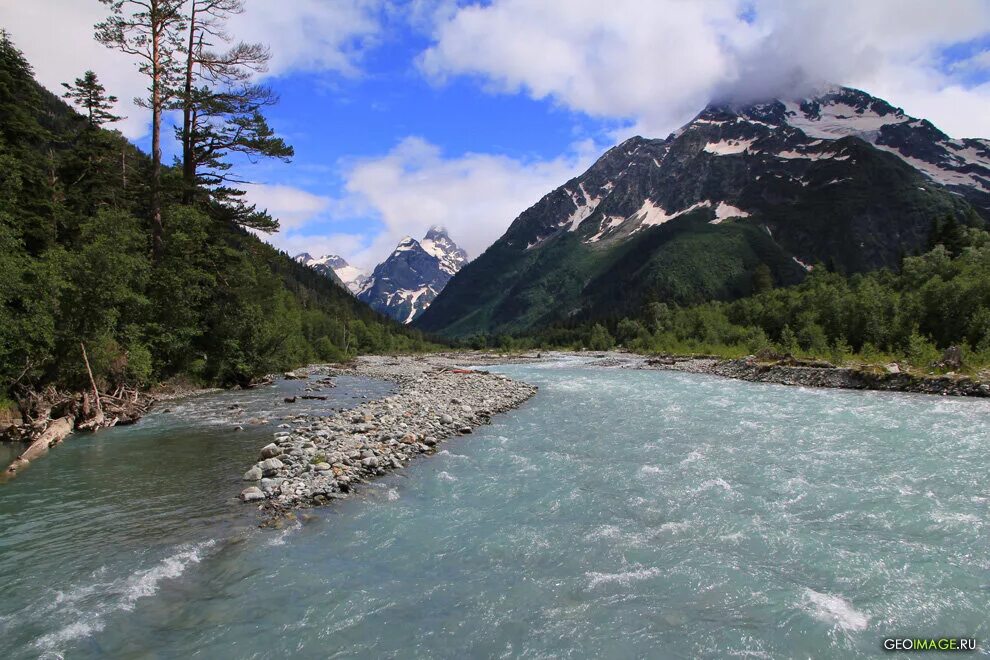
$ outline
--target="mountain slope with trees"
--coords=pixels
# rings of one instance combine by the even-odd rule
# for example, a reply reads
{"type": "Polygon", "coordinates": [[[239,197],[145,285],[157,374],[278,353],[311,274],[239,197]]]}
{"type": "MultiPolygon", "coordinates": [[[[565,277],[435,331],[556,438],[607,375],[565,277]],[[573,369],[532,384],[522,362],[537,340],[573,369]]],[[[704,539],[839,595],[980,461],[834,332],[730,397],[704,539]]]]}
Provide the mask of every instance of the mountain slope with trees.
{"type": "MultiPolygon", "coordinates": [[[[197,161],[191,194],[184,167],[162,167],[158,157],[143,154],[109,126],[115,119],[112,100],[92,72],[84,73],[65,93],[85,114],[79,114],[34,81],[30,65],[5,32],[0,37],[0,396],[18,398],[49,385],[77,391],[89,388],[82,345],[101,390],[123,385],[144,386],[174,377],[219,384],[247,384],[264,374],[315,360],[337,360],[358,352],[416,349],[426,344],[420,335],[374,313],[334,283],[259,240],[246,227],[276,227],[274,219],[243,203],[226,183],[232,179],[227,153],[253,149],[255,155],[285,157],[285,144],[270,135],[255,103],[212,115],[209,132],[192,122],[190,146],[197,161]],[[254,126],[231,140],[224,126],[254,126]],[[221,172],[223,179],[203,174],[205,168],[221,172]]],[[[184,105],[169,77],[169,90],[148,96],[153,112],[184,105]]],[[[208,99],[200,88],[191,115],[199,118],[227,100],[208,99]]],[[[126,3],[115,2],[112,16],[136,23],[151,18],[127,13],[126,3]]],[[[105,34],[111,43],[131,29],[118,24],[105,34]]],[[[162,29],[188,28],[190,23],[179,20],[162,29]]],[[[220,97],[230,88],[225,82],[217,87],[220,97]]],[[[159,10],[168,3],[149,3],[159,10]]]]}
{"type": "Polygon", "coordinates": [[[931,125],[859,90],[836,88],[817,97],[798,101],[710,105],[688,124],[665,139],[632,138],[606,152],[590,169],[554,190],[521,214],[485,253],[461,270],[414,325],[427,331],[463,338],[477,334],[528,334],[553,325],[634,315],[649,301],[687,306],[748,296],[768,286],[789,286],[804,280],[815,262],[843,275],[898,267],[903,257],[926,251],[934,223],[949,216],[962,225],[984,227],[990,212],[990,144],[985,140],[952,140],[931,125]]]}

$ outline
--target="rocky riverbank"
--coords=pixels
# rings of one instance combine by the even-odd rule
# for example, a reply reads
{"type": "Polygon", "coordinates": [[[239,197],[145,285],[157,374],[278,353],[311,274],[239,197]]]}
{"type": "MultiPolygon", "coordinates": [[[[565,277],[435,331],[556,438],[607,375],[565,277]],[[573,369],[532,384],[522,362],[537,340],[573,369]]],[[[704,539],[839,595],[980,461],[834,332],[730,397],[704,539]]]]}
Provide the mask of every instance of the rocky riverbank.
{"type": "Polygon", "coordinates": [[[479,363],[462,354],[409,357],[365,356],[344,367],[318,367],[296,371],[294,375],[318,379],[343,374],[382,379],[398,384],[398,393],[327,417],[301,417],[274,434],[273,442],[260,449],[258,462],[245,473],[243,480],[254,483],[240,492],[242,501],[259,503],[261,508],[274,516],[295,508],[325,504],[349,492],[357,484],[403,467],[415,456],[434,453],[438,444],[449,437],[471,433],[474,428],[489,422],[492,416],[518,407],[537,392],[535,387],[480,370],[459,369],[458,364],[479,363]]]}
{"type": "Polygon", "coordinates": [[[668,356],[647,359],[640,368],[671,370],[708,374],[756,382],[773,383],[796,386],[904,392],[951,396],[990,397],[990,384],[965,376],[955,374],[935,375],[918,375],[904,372],[893,368],[881,370],[868,367],[841,367],[818,361],[788,359],[762,360],[755,356],[731,360],[712,357],[684,357],[668,356]]]}

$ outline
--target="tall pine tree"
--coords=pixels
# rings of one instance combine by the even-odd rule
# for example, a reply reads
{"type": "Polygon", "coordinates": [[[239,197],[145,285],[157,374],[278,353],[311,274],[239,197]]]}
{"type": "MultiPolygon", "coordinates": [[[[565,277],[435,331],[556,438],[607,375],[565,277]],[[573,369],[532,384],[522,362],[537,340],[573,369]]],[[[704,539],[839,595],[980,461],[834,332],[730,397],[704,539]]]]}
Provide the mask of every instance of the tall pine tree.
{"type": "Polygon", "coordinates": [[[162,114],[174,95],[175,84],[181,74],[180,52],[182,47],[181,36],[185,19],[181,12],[183,0],[99,0],[110,8],[111,14],[106,20],[96,25],[96,39],[105,45],[138,58],[138,68],[149,80],[149,98],[137,100],[152,111],[151,231],[152,235],[152,253],[157,262],[164,253],[164,229],[162,217],[161,178],[161,142],[162,114]]]}
{"type": "Polygon", "coordinates": [[[67,91],[63,94],[63,98],[69,99],[87,115],[89,126],[95,128],[105,124],[119,122],[123,117],[115,115],[111,112],[118,100],[116,96],[106,94],[105,88],[99,81],[96,73],[88,69],[81,78],[76,78],[73,84],[61,83],[67,91]]]}

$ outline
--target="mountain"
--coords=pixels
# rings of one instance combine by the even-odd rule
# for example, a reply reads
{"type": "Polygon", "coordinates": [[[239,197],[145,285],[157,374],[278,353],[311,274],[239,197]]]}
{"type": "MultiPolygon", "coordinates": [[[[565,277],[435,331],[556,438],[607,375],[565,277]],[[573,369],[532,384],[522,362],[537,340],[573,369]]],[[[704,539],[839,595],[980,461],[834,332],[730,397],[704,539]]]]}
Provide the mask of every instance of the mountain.
{"type": "Polygon", "coordinates": [[[374,272],[362,291],[358,294],[358,298],[367,303],[374,309],[403,323],[410,323],[429,306],[452,278],[468,260],[467,254],[451,240],[445,229],[435,226],[430,228],[421,242],[408,237],[403,238],[389,257],[375,268],[374,272]]]}
{"type": "Polygon", "coordinates": [[[990,216],[990,140],[953,140],[932,125],[859,90],[836,87],[814,98],[753,103],[715,103],[665,140],[633,137],[606,152],[590,169],[551,192],[521,214],[498,241],[457,275],[417,323],[417,328],[459,337],[479,333],[520,332],[557,323],[635,313],[651,300],[685,304],[746,296],[754,291],[754,273],[768,269],[775,285],[797,284],[817,262],[847,274],[899,266],[902,256],[926,249],[935,222],[950,215],[963,223],[982,226],[990,216]]]}
{"type": "Polygon", "coordinates": [[[309,253],[304,252],[293,257],[297,262],[310,267],[330,278],[355,295],[359,293],[368,281],[369,277],[365,272],[358,268],[350,265],[346,260],[337,255],[327,255],[317,258],[312,257],[309,253]]]}

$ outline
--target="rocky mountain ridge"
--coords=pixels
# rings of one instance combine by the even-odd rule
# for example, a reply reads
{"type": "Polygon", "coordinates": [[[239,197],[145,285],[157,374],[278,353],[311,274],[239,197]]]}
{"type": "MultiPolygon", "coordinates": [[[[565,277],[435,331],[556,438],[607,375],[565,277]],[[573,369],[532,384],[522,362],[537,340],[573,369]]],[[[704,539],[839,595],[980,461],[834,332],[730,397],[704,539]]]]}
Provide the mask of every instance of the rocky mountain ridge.
{"type": "Polygon", "coordinates": [[[761,263],[770,269],[775,285],[799,282],[816,262],[847,273],[898,266],[902,256],[925,248],[935,220],[951,215],[968,224],[983,224],[990,215],[990,140],[952,139],[932,125],[859,90],[832,87],[814,98],[745,104],[713,103],[681,129],[662,139],[634,137],[607,151],[590,169],[551,192],[521,214],[498,241],[460,273],[417,324],[423,329],[457,335],[521,330],[570,320],[628,312],[650,300],[687,303],[746,295],[752,291],[753,272],[761,263]]]}
{"type": "Polygon", "coordinates": [[[420,242],[408,236],[403,238],[388,258],[377,266],[358,297],[376,310],[402,323],[410,323],[427,309],[451,279],[467,261],[467,254],[452,241],[444,228],[433,225],[420,242]]]}

